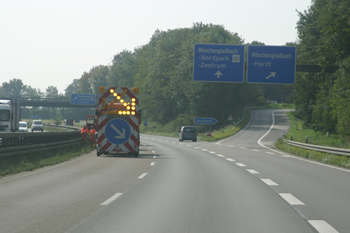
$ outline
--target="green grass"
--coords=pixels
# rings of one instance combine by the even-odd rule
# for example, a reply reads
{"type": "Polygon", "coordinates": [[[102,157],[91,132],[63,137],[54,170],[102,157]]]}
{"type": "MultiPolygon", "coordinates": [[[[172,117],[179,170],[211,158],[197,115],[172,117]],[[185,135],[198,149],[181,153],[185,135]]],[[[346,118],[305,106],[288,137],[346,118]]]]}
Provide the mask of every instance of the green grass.
{"type": "MultiPolygon", "coordinates": [[[[240,130],[246,125],[250,118],[250,112],[253,110],[257,110],[255,109],[247,109],[244,120],[238,125],[236,125],[233,129],[232,125],[228,125],[220,129],[212,131],[212,136],[208,137],[206,132],[200,133],[197,134],[197,140],[210,142],[226,138],[235,134],[240,130]]],[[[144,134],[156,135],[172,137],[178,138],[179,137],[179,133],[177,132],[181,129],[179,127],[178,130],[174,130],[168,125],[163,126],[158,124],[157,123],[148,121],[148,126],[141,125],[140,128],[140,132],[144,134]]]]}
{"type": "Polygon", "coordinates": [[[57,164],[88,153],[95,150],[86,145],[82,145],[82,143],[78,143],[75,147],[64,148],[32,153],[17,155],[12,156],[0,157],[0,177],[25,171],[30,171],[47,166],[57,164]]]}
{"type": "Polygon", "coordinates": [[[335,134],[326,134],[319,132],[315,132],[314,130],[305,128],[303,126],[303,122],[299,120],[295,119],[295,118],[292,113],[289,112],[288,115],[290,119],[291,125],[291,126],[287,135],[286,136],[286,140],[291,140],[291,136],[293,135],[293,141],[301,142],[306,143],[306,137],[308,137],[308,143],[311,144],[327,146],[334,147],[346,148],[350,148],[350,143],[348,138],[344,138],[339,135],[335,134]]]}
{"type": "Polygon", "coordinates": [[[312,150],[305,149],[289,145],[289,144],[284,143],[282,139],[279,139],[277,143],[276,142],[276,147],[281,150],[284,151],[303,157],[319,161],[325,163],[329,164],[343,167],[350,168],[350,158],[344,156],[332,154],[320,152],[312,150]]]}
{"type": "MultiPolygon", "coordinates": [[[[293,141],[301,142],[306,144],[306,137],[308,137],[308,143],[317,145],[334,147],[345,148],[350,148],[350,142],[348,138],[344,138],[339,135],[333,134],[324,134],[320,132],[315,132],[314,130],[303,127],[303,122],[299,120],[295,119],[292,113],[287,113],[290,119],[291,125],[289,131],[285,138],[290,141],[293,135],[293,141]]],[[[326,153],[301,148],[289,145],[290,144],[284,143],[281,138],[276,144],[276,147],[281,150],[300,156],[307,158],[316,160],[321,162],[338,166],[350,168],[350,157],[326,153]]]]}

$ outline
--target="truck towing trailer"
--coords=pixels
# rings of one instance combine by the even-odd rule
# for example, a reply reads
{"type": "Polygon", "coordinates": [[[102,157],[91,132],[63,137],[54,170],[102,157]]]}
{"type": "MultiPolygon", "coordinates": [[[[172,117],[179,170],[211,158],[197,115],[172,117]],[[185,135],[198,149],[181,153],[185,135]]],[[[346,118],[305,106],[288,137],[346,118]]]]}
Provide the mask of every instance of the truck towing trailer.
{"type": "Polygon", "coordinates": [[[0,98],[0,131],[11,132],[13,132],[18,131],[19,127],[19,121],[21,120],[20,115],[20,103],[16,100],[12,99],[0,98]]]}
{"type": "Polygon", "coordinates": [[[138,98],[139,88],[135,87],[99,87],[99,103],[98,110],[96,114],[97,122],[97,133],[96,142],[97,156],[104,154],[109,154],[110,152],[134,154],[137,158],[139,155],[140,135],[139,130],[141,114],[139,108],[139,100],[138,98]]]}

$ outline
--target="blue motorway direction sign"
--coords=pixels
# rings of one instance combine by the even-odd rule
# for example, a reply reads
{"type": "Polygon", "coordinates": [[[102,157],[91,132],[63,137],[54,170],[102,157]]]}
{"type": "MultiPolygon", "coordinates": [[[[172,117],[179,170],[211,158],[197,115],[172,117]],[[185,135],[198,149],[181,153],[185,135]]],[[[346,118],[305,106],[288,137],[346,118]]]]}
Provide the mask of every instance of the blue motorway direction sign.
{"type": "Polygon", "coordinates": [[[212,118],[205,118],[197,117],[194,119],[194,123],[197,124],[214,124],[218,122],[216,119],[212,118]]]}
{"type": "Polygon", "coordinates": [[[247,83],[277,84],[295,84],[296,55],[296,47],[280,46],[248,46],[247,77],[247,83]]]}
{"type": "Polygon", "coordinates": [[[105,134],[109,142],[115,144],[122,144],[126,142],[127,142],[131,135],[131,128],[127,121],[126,121],[123,119],[113,119],[108,122],[105,129],[105,134]]]}
{"type": "Polygon", "coordinates": [[[93,94],[71,94],[71,104],[88,105],[95,105],[95,95],[93,94]]]}
{"type": "Polygon", "coordinates": [[[245,63],[244,54],[244,45],[229,45],[207,44],[195,44],[194,61],[193,81],[218,82],[238,82],[242,83],[244,80],[244,61],[245,63]]]}

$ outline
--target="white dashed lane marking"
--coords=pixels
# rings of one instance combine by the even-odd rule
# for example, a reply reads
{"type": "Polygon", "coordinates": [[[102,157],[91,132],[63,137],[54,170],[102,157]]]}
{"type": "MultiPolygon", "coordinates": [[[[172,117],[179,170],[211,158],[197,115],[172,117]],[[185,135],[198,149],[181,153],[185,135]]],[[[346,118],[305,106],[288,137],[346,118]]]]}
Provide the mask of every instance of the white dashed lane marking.
{"type": "Polygon", "coordinates": [[[231,162],[234,162],[235,160],[231,158],[227,158],[225,159],[231,162]]]}
{"type": "Polygon", "coordinates": [[[305,204],[291,194],[289,193],[279,193],[280,196],[287,202],[291,205],[305,205],[305,204]]]}
{"type": "Polygon", "coordinates": [[[261,179],[263,182],[270,186],[277,186],[279,185],[270,179],[261,179]]]}
{"type": "Polygon", "coordinates": [[[261,174],[259,172],[253,169],[248,169],[246,170],[252,174],[261,174]]]}
{"type": "Polygon", "coordinates": [[[326,222],[322,220],[308,220],[309,223],[320,233],[338,233],[338,231],[336,230],[330,225],[326,222]]]}
{"type": "Polygon", "coordinates": [[[122,193],[118,193],[116,194],[101,204],[99,205],[108,205],[109,204],[116,199],[122,195],[122,193]]]}
{"type": "Polygon", "coordinates": [[[147,174],[148,173],[144,173],[137,178],[140,179],[144,178],[147,174]]]}
{"type": "Polygon", "coordinates": [[[237,163],[235,164],[241,167],[246,167],[246,165],[242,163],[237,163]]]}

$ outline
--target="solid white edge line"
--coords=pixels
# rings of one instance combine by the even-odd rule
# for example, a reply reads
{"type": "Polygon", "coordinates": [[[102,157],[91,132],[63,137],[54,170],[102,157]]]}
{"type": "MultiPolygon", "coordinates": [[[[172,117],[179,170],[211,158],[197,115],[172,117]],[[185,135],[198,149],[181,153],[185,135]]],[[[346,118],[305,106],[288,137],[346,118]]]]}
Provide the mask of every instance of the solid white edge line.
{"type": "Polygon", "coordinates": [[[122,195],[122,193],[116,193],[116,194],[104,202],[99,205],[108,205],[109,204],[116,199],[122,195]]]}
{"type": "Polygon", "coordinates": [[[336,230],[330,225],[326,222],[322,220],[308,220],[309,224],[310,224],[320,233],[338,233],[338,231],[336,230]]]}
{"type": "Polygon", "coordinates": [[[273,121],[271,126],[269,130],[259,139],[257,143],[261,146],[269,150],[277,153],[282,155],[284,157],[286,156],[290,158],[290,157],[304,161],[315,164],[320,165],[322,166],[331,168],[343,171],[348,172],[350,173],[350,170],[345,169],[341,168],[326,164],[324,164],[320,162],[313,161],[298,157],[299,156],[286,154],[280,151],[275,150],[268,147],[262,144],[261,141],[272,129],[274,125],[275,121],[274,117],[274,113],[277,111],[273,111],[275,112],[272,112],[272,119],[273,121]]]}
{"type": "Polygon", "coordinates": [[[237,133],[232,136],[218,142],[215,144],[219,144],[234,137],[238,135],[246,129],[250,124],[252,120],[252,115],[254,114],[251,114],[250,117],[250,119],[247,125],[241,130],[237,133]]]}
{"type": "Polygon", "coordinates": [[[305,204],[291,194],[289,193],[279,193],[280,196],[287,202],[291,205],[305,205],[305,204]]]}
{"type": "Polygon", "coordinates": [[[144,178],[147,174],[148,173],[144,173],[137,178],[140,179],[144,178]]]}

